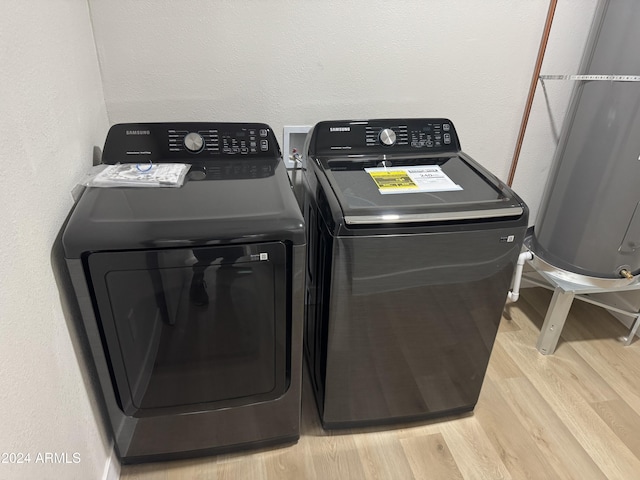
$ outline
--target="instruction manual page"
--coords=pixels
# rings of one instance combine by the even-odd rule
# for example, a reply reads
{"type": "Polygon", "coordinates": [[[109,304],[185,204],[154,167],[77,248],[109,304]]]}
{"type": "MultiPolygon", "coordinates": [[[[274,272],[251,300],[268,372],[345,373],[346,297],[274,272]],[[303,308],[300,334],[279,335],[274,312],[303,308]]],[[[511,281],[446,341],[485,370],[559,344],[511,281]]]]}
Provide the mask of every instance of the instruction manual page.
{"type": "Polygon", "coordinates": [[[365,170],[371,177],[378,187],[380,194],[392,194],[449,191],[462,190],[462,187],[454,182],[444,173],[439,165],[430,165],[428,166],[394,167],[387,167],[365,168],[365,170]]]}

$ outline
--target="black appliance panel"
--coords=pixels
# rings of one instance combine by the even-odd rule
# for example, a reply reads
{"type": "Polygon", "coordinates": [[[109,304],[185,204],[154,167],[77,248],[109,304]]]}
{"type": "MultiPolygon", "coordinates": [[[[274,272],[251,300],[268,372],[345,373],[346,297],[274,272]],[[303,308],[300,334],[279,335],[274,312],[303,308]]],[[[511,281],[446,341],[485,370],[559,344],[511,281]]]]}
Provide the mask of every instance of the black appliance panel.
{"type": "Polygon", "coordinates": [[[289,380],[287,338],[290,334],[291,318],[287,306],[286,246],[282,243],[150,251],[104,252],[90,254],[87,260],[120,403],[125,414],[139,417],[169,412],[192,411],[200,403],[208,408],[220,408],[274,399],[285,393],[289,380]]]}
{"type": "Polygon", "coordinates": [[[156,162],[205,163],[219,159],[259,157],[276,159],[280,157],[280,150],[272,130],[267,124],[260,124],[209,122],[178,122],[169,124],[165,123],[137,123],[117,124],[111,127],[105,143],[102,162],[107,164],[156,162]]]}
{"type": "Polygon", "coordinates": [[[454,126],[450,120],[442,118],[430,119],[388,119],[357,121],[349,120],[320,122],[314,127],[310,141],[308,152],[310,156],[319,157],[342,155],[356,155],[371,154],[375,152],[394,155],[403,154],[413,155],[452,152],[458,152],[461,148],[454,126]]]}
{"type": "MultiPolygon", "coordinates": [[[[500,320],[505,298],[524,234],[524,227],[442,233],[438,234],[334,238],[331,255],[314,263],[312,276],[318,275],[313,286],[317,302],[328,302],[328,305],[312,304],[307,306],[308,326],[315,341],[306,343],[324,427],[338,428],[420,418],[472,410],[478,398],[500,320]],[[499,238],[516,233],[515,243],[502,243],[499,238]],[[326,283],[323,272],[331,271],[331,283],[326,283]]],[[[326,230],[321,235],[329,242],[331,237],[326,230]]]]}
{"type": "Polygon", "coordinates": [[[306,292],[305,348],[315,395],[324,428],[341,428],[412,420],[472,410],[478,398],[508,289],[527,226],[527,212],[517,218],[446,225],[394,226],[367,230],[358,235],[337,235],[327,220],[327,199],[321,189],[306,197],[305,212],[309,239],[306,292]]]}

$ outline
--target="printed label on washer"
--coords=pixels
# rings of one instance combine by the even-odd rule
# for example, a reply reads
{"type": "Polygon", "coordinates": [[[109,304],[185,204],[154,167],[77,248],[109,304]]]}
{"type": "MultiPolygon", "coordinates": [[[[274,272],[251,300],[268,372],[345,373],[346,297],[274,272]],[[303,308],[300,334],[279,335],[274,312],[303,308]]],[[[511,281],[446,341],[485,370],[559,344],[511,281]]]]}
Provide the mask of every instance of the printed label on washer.
{"type": "Polygon", "coordinates": [[[433,192],[462,190],[462,186],[458,185],[447,176],[437,164],[432,166],[402,167],[387,167],[365,168],[365,170],[371,177],[378,187],[380,194],[389,194],[433,192]]]}

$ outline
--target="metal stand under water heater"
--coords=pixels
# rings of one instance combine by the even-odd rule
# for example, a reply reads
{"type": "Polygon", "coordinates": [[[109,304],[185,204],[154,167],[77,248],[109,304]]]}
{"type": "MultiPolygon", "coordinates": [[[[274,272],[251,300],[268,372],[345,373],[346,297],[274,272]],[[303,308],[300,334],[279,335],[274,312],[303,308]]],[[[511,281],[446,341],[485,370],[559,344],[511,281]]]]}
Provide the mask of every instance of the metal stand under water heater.
{"type": "MultiPolygon", "coordinates": [[[[640,191],[638,184],[640,173],[640,83],[632,81],[579,81],[575,87],[533,234],[525,242],[535,255],[533,264],[539,270],[551,271],[560,284],[565,280],[572,284],[589,286],[587,294],[640,288],[636,275],[640,274],[640,191]]],[[[640,74],[640,57],[632,46],[640,44],[640,3],[633,0],[602,0],[596,13],[579,72],[584,75],[623,74],[640,74]]],[[[572,290],[568,303],[555,294],[550,311],[555,307],[568,312],[574,294],[580,293],[580,288],[564,287],[563,293],[572,290]]],[[[560,333],[557,327],[552,345],[538,346],[541,353],[552,353],[560,333]]]]}

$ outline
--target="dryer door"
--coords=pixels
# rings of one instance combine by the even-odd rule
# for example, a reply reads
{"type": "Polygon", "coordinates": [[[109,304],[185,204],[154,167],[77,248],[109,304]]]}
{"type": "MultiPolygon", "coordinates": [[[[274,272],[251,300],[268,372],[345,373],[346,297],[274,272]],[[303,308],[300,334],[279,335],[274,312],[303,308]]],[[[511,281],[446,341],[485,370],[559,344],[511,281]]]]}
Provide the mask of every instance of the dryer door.
{"type": "Polygon", "coordinates": [[[289,348],[286,341],[290,327],[290,313],[287,307],[286,245],[278,242],[244,246],[223,246],[189,249],[93,253],[87,260],[104,341],[121,407],[126,415],[145,416],[171,411],[185,412],[203,409],[220,408],[274,399],[285,392],[289,382],[289,348]]]}

